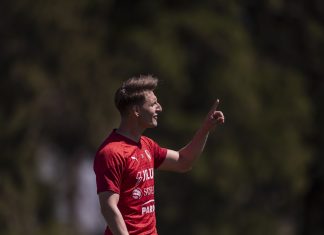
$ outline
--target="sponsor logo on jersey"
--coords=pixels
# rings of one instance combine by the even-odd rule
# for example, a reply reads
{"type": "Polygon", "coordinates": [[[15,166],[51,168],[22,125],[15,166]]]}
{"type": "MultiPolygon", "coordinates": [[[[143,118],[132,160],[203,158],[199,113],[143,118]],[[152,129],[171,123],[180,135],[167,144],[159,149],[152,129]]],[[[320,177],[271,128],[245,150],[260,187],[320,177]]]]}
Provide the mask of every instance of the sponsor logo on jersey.
{"type": "Polygon", "coordinates": [[[143,189],[143,195],[146,196],[153,195],[154,193],[154,186],[150,186],[143,189]]]}
{"type": "Polygon", "coordinates": [[[145,169],[141,171],[137,172],[136,178],[137,182],[136,184],[138,185],[139,183],[144,182],[148,180],[154,179],[154,169],[152,168],[148,168],[150,169],[145,169]]]}
{"type": "Polygon", "coordinates": [[[154,199],[153,199],[151,200],[150,200],[146,202],[142,205],[142,215],[153,213],[155,212],[155,210],[154,199]]]}
{"type": "Polygon", "coordinates": [[[135,199],[140,199],[141,198],[143,194],[141,189],[139,188],[135,188],[132,193],[132,197],[135,199]]]}
{"type": "Polygon", "coordinates": [[[145,198],[145,196],[149,196],[154,194],[154,186],[150,186],[143,189],[143,190],[139,188],[135,188],[132,192],[132,197],[137,200],[137,199],[141,199],[144,195],[145,198]]]}

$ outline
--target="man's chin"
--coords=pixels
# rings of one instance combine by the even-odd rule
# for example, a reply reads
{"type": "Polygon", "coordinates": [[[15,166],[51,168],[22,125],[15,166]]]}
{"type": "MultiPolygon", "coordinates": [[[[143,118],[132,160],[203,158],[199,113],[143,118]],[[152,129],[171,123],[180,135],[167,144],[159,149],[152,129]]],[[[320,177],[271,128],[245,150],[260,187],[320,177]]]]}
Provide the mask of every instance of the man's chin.
{"type": "Polygon", "coordinates": [[[158,126],[158,123],[156,122],[152,122],[154,123],[150,123],[152,124],[148,127],[150,128],[154,128],[158,126]]]}

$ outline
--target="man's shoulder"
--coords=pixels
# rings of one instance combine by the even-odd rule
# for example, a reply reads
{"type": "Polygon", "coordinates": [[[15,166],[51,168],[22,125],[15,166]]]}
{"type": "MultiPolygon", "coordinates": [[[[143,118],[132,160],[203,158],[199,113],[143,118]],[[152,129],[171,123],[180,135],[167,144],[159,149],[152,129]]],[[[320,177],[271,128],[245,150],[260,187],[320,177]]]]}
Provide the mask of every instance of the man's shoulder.
{"type": "Polygon", "coordinates": [[[102,143],[99,147],[97,151],[96,155],[109,154],[116,152],[117,153],[121,151],[122,151],[123,145],[123,141],[122,141],[115,135],[114,130],[113,132],[109,134],[109,135],[102,143]]]}
{"type": "Polygon", "coordinates": [[[147,141],[151,142],[154,141],[149,137],[144,135],[141,136],[141,141],[144,141],[149,142],[147,141]]]}
{"type": "Polygon", "coordinates": [[[149,137],[143,135],[142,137],[141,135],[141,142],[147,145],[151,145],[149,146],[154,145],[157,143],[154,141],[154,140],[149,137]]]}
{"type": "Polygon", "coordinates": [[[95,156],[94,163],[98,165],[99,163],[99,165],[103,163],[108,164],[114,164],[112,165],[119,164],[124,164],[127,158],[125,154],[124,148],[122,144],[118,142],[107,142],[98,150],[95,156]]]}
{"type": "Polygon", "coordinates": [[[123,141],[115,139],[111,139],[108,137],[103,143],[98,150],[98,153],[109,153],[107,154],[119,153],[123,152],[125,143],[123,141]]]}

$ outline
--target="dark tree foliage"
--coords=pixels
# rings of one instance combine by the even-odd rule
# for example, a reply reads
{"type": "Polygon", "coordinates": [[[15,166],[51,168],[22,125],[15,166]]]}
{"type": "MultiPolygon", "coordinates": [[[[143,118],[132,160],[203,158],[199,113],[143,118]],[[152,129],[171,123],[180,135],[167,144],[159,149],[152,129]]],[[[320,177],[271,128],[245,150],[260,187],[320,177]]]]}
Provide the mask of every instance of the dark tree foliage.
{"type": "Polygon", "coordinates": [[[134,75],[152,74],[160,78],[160,84],[157,92],[164,111],[157,129],[145,132],[163,146],[178,150],[189,141],[215,99],[220,98],[220,108],[226,115],[226,124],[210,135],[205,151],[190,173],[182,174],[156,172],[157,221],[160,234],[213,235],[254,235],[264,234],[293,235],[324,234],[324,163],[322,158],[324,151],[323,69],[324,53],[324,2],[319,0],[207,1],[129,1],[75,0],[40,1],[18,0],[1,2],[0,11],[0,78],[0,235],[39,234],[81,234],[75,220],[75,191],[78,184],[75,168],[85,152],[94,154],[96,148],[111,129],[118,124],[119,117],[113,105],[113,93],[123,80],[134,75]],[[40,178],[39,165],[45,150],[59,157],[60,167],[57,171],[56,181],[50,183],[40,178]],[[55,216],[56,196],[63,180],[68,189],[64,192],[68,201],[69,222],[63,225],[55,216]]]}

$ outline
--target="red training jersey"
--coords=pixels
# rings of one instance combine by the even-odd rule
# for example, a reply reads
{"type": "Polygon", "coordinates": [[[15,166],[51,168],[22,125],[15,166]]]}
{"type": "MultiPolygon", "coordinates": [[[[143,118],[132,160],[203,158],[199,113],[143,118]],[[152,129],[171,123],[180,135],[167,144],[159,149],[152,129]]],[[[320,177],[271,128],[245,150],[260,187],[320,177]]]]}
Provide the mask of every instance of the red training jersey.
{"type": "MultiPolygon", "coordinates": [[[[159,167],[166,157],[167,149],[161,147],[155,142],[148,137],[142,136],[138,143],[130,139],[119,134],[114,130],[99,148],[96,154],[94,162],[94,170],[96,175],[97,193],[108,191],[112,191],[120,195],[118,207],[123,217],[130,235],[157,235],[155,212],[154,189],[154,169],[159,167]]],[[[104,235],[111,235],[108,225],[104,235]]]]}

